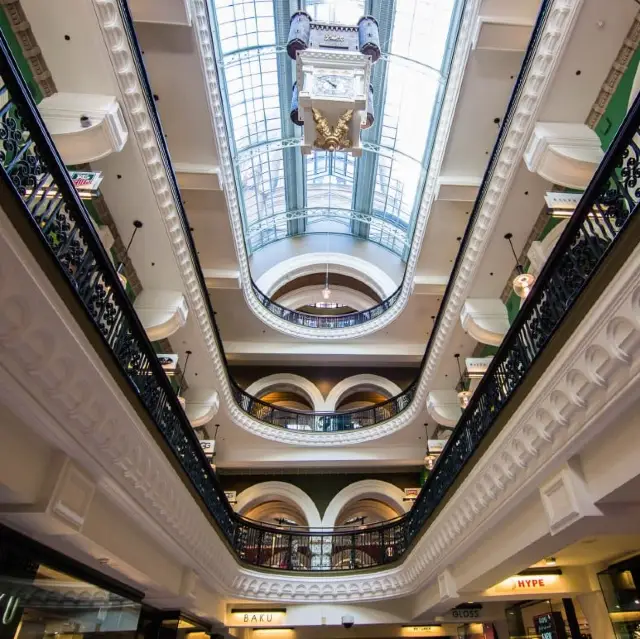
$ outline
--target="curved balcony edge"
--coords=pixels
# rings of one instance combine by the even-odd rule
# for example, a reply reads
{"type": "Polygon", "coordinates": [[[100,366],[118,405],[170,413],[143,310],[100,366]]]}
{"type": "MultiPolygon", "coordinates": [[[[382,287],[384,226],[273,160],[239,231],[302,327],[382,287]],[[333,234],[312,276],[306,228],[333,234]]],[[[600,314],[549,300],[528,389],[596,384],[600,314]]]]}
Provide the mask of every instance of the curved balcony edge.
{"type": "Polygon", "coordinates": [[[217,357],[216,366],[220,374],[225,376],[223,395],[227,412],[235,424],[251,433],[276,442],[294,445],[317,446],[334,446],[360,443],[374,440],[391,434],[407,426],[418,414],[426,398],[427,388],[426,383],[413,384],[399,395],[381,404],[358,411],[326,413],[319,413],[291,411],[267,404],[245,393],[230,380],[226,373],[222,358],[217,357]],[[248,400],[275,411],[279,421],[287,421],[287,415],[291,415],[291,427],[272,423],[258,418],[242,406],[243,401],[238,399],[239,394],[248,400]],[[381,418],[373,424],[360,426],[340,425],[340,420],[351,419],[350,424],[356,423],[350,416],[367,411],[381,418]],[[395,401],[399,407],[395,414],[387,415],[379,408],[395,401]],[[411,396],[404,406],[403,397],[411,396]],[[293,420],[301,417],[300,421],[293,424],[293,420]]]}

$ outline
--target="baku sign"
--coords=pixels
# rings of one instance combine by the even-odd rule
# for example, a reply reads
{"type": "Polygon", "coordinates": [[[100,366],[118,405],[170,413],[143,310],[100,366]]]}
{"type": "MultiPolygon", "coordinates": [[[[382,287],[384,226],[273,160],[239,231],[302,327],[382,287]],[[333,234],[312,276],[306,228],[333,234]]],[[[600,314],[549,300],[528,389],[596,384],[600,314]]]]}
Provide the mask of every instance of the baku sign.
{"type": "Polygon", "coordinates": [[[250,627],[254,628],[279,627],[285,625],[286,619],[286,609],[270,609],[251,610],[233,609],[228,616],[227,623],[228,627],[250,627]]]}

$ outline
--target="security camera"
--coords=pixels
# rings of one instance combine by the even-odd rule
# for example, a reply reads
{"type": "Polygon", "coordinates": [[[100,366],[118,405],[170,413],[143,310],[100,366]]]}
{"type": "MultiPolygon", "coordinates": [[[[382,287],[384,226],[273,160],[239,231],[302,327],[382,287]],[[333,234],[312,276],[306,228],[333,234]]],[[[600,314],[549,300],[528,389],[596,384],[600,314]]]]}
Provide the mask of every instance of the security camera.
{"type": "Polygon", "coordinates": [[[354,625],[355,621],[353,616],[349,615],[344,615],[346,616],[342,616],[342,624],[344,628],[348,629],[352,627],[354,625]]]}

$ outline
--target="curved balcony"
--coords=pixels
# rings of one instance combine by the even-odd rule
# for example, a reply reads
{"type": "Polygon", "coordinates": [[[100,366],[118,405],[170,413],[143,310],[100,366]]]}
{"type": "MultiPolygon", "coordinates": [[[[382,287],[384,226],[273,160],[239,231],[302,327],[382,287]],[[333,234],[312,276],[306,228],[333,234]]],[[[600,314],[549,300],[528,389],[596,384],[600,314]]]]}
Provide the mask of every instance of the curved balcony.
{"type": "Polygon", "coordinates": [[[417,380],[401,393],[383,402],[363,408],[350,411],[337,411],[325,412],[296,410],[275,405],[264,401],[246,392],[231,379],[231,384],[234,400],[246,415],[272,426],[294,432],[315,433],[342,433],[370,427],[387,421],[397,416],[409,406],[414,398],[417,385],[417,380]]]}
{"type": "Polygon", "coordinates": [[[381,302],[369,309],[331,316],[310,314],[288,308],[272,300],[260,290],[252,278],[251,284],[255,297],[272,315],[284,321],[300,327],[331,330],[348,328],[362,325],[380,317],[395,304],[401,295],[403,284],[398,287],[392,294],[381,302]]]}
{"type": "MultiPolygon", "coordinates": [[[[533,366],[544,367],[540,356],[573,307],[638,213],[640,194],[637,188],[639,149],[636,141],[640,131],[640,96],[636,101],[541,272],[410,511],[402,518],[370,527],[326,532],[289,530],[246,521],[233,512],[156,355],[130,301],[57,152],[4,41],[1,37],[0,74],[5,85],[0,88],[0,177],[21,213],[19,232],[46,251],[48,268],[54,268],[65,277],[67,298],[85,314],[90,329],[111,353],[115,365],[164,439],[181,472],[190,483],[241,561],[254,566],[296,571],[341,570],[378,567],[401,559],[465,470],[512,397],[533,366]]],[[[396,415],[416,406],[421,380],[388,402],[395,406],[396,415]]],[[[357,431],[353,411],[345,421],[345,429],[357,431]]],[[[433,331],[423,361],[423,373],[435,340],[433,331]]],[[[240,412],[266,410],[257,400],[256,408],[236,406],[240,412]]],[[[215,331],[214,312],[208,304],[205,310],[215,331]]],[[[194,264],[199,265],[192,242],[188,247],[194,264]]],[[[214,331],[220,356],[224,362],[223,345],[214,331]]],[[[265,429],[288,430],[285,422],[275,429],[267,422],[265,429]]],[[[204,279],[198,267],[199,286],[205,291],[204,279]]],[[[454,268],[459,268],[467,236],[454,268]]],[[[443,321],[444,304],[435,323],[443,321]]],[[[444,296],[452,295],[453,279],[444,296]]],[[[230,390],[238,387],[226,377],[230,390]]],[[[380,414],[388,424],[393,417],[380,414]]],[[[182,210],[181,224],[187,222],[182,210]]]]}

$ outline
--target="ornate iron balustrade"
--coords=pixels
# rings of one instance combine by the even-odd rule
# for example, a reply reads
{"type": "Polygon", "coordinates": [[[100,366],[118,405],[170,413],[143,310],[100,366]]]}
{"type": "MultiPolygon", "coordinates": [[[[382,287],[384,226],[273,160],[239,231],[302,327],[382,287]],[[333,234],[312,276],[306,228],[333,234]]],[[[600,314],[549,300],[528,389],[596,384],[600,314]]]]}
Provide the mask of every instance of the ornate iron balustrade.
{"type": "Polygon", "coordinates": [[[235,400],[245,413],[258,420],[262,421],[274,426],[291,430],[318,432],[336,432],[347,431],[372,426],[392,418],[407,408],[413,399],[417,385],[416,381],[401,393],[383,402],[364,408],[341,412],[326,412],[300,411],[274,405],[263,401],[249,394],[232,380],[232,388],[235,400]]]}
{"type": "Polygon", "coordinates": [[[252,288],[259,302],[273,315],[293,324],[300,326],[315,328],[336,329],[346,328],[366,323],[378,317],[391,308],[400,296],[402,291],[402,284],[387,298],[378,304],[366,310],[336,315],[315,315],[302,312],[285,307],[272,300],[259,289],[252,279],[252,288]]]}
{"type": "Polygon", "coordinates": [[[275,527],[239,518],[234,546],[240,560],[258,567],[292,571],[343,571],[379,567],[395,562],[405,553],[407,545],[405,516],[382,523],[350,529],[335,529],[331,530],[275,527]]]}
{"type": "MultiPolygon", "coordinates": [[[[453,484],[580,295],[637,211],[640,197],[640,97],[635,102],[516,319],[493,360],[410,512],[399,520],[347,531],[300,531],[268,526],[245,520],[233,512],[154,353],[148,339],[60,159],[5,42],[0,38],[0,169],[0,180],[24,213],[24,217],[83,308],[121,371],[239,558],[250,565],[286,570],[345,570],[386,565],[401,558],[453,484]]],[[[247,411],[275,411],[266,418],[278,423],[281,409],[251,398],[247,411]]],[[[455,266],[457,270],[469,234],[468,230],[455,266]]],[[[345,427],[354,427],[354,417],[345,417],[345,427]]],[[[414,385],[398,397],[412,397],[414,385]]],[[[215,328],[215,317],[209,307],[211,322],[215,328]]],[[[193,244],[191,257],[198,263],[193,244]]],[[[450,294],[451,282],[445,293],[445,300],[450,294]]],[[[201,272],[202,291],[206,290],[201,272]]],[[[238,388],[239,401],[244,397],[238,388]]]]}

